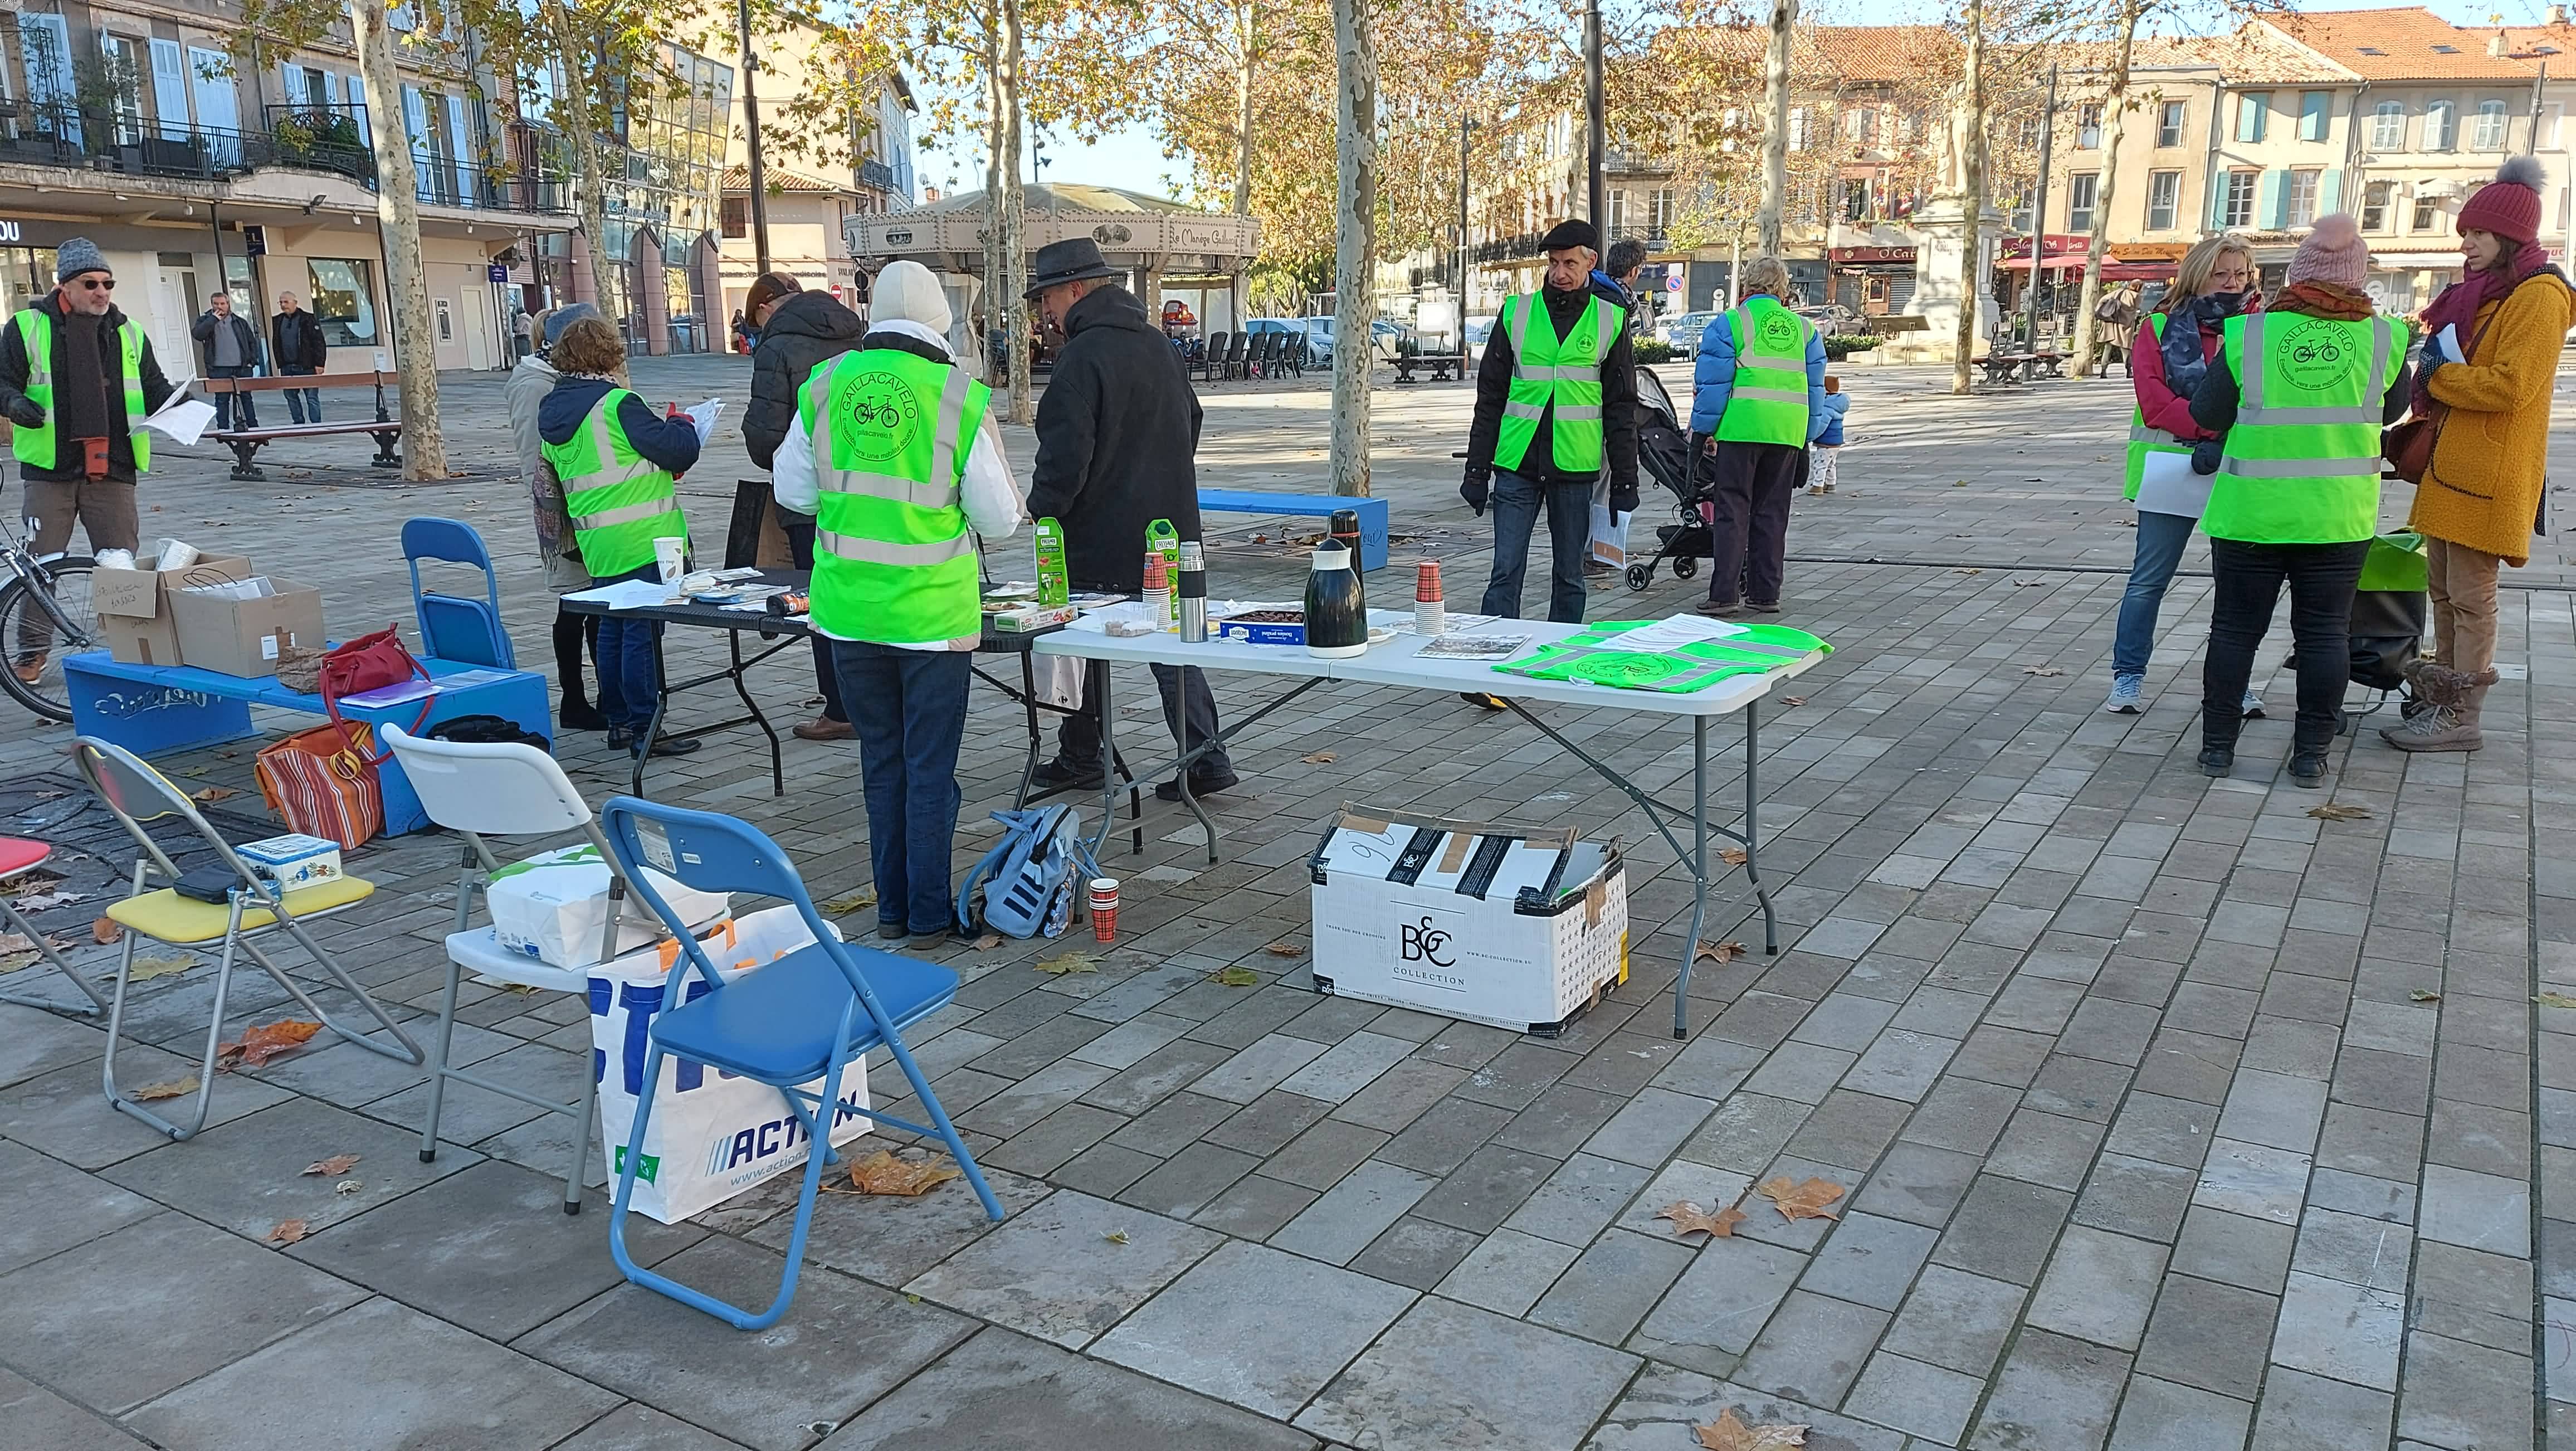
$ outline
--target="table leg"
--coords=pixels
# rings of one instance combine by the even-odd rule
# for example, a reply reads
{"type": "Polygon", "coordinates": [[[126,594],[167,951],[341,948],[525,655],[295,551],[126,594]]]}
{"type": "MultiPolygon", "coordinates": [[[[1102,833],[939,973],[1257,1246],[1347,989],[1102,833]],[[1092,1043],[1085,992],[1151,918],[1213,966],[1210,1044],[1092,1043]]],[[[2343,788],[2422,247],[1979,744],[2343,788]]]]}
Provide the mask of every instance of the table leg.
{"type": "Polygon", "coordinates": [[[1023,678],[1021,695],[1028,735],[1028,746],[1022,774],[1012,802],[1014,810],[1024,809],[1043,748],[1043,735],[1034,677],[1033,653],[1024,650],[1019,652],[1023,678]]]}
{"type": "Polygon", "coordinates": [[[765,733],[772,762],[773,797],[784,796],[781,738],[747,689],[746,676],[749,663],[743,658],[740,631],[727,630],[726,634],[731,665],[727,676],[753,721],[765,733]]]}
{"type": "Polygon", "coordinates": [[[653,743],[658,740],[661,726],[671,698],[667,665],[664,655],[664,634],[658,625],[651,625],[651,642],[656,678],[656,704],[641,735],[631,774],[631,794],[640,799],[648,799],[643,786],[653,743]]]}
{"type": "Polygon", "coordinates": [[[1687,992],[1705,921],[1710,875],[1707,812],[1707,718],[1695,715],[1692,719],[1693,739],[1693,789],[1694,849],[1688,862],[1694,877],[1694,903],[1690,928],[1683,946],[1680,970],[1674,991],[1673,1036],[1677,1039],[1687,1038],[1687,992]]]}
{"type": "Polygon", "coordinates": [[[1745,802],[1743,838],[1746,855],[1745,869],[1763,914],[1766,954],[1776,956],[1779,951],[1776,913],[1758,874],[1759,831],[1758,826],[1759,789],[1758,784],[1758,700],[1745,706],[1746,737],[1744,782],[1745,802]]]}
{"type": "MultiPolygon", "coordinates": [[[[1114,713],[1111,685],[1111,668],[1106,661],[1092,663],[1091,677],[1087,684],[1086,703],[1097,702],[1100,731],[1100,767],[1103,780],[1103,818],[1099,836],[1092,842],[1095,861],[1116,821],[1118,791],[1121,773],[1114,735],[1114,713]]],[[[1135,846],[1141,854],[1141,831],[1139,827],[1135,846]]]]}

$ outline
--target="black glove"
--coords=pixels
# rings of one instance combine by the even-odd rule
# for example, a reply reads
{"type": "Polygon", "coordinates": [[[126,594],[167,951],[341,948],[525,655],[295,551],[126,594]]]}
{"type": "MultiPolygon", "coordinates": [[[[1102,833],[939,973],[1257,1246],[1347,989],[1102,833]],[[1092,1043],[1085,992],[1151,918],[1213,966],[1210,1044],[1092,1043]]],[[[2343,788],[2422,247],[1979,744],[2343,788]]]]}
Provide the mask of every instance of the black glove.
{"type": "Polygon", "coordinates": [[[22,394],[11,399],[6,410],[9,420],[15,425],[27,427],[41,427],[45,421],[46,413],[43,406],[22,394]]]}
{"type": "Polygon", "coordinates": [[[1623,480],[1614,478],[1609,489],[1609,507],[1613,513],[1622,514],[1633,513],[1638,509],[1640,502],[1638,485],[1634,477],[1623,480]]]}
{"type": "Polygon", "coordinates": [[[1459,491],[1464,500],[1479,517],[1485,512],[1490,490],[1490,474],[1484,470],[1469,469],[1464,476],[1459,491]]]}
{"type": "Polygon", "coordinates": [[[2195,473],[2201,475],[2212,475],[2218,471],[2223,455],[2223,439],[2209,439],[2195,443],[2192,455],[2192,468],[2195,473]]]}

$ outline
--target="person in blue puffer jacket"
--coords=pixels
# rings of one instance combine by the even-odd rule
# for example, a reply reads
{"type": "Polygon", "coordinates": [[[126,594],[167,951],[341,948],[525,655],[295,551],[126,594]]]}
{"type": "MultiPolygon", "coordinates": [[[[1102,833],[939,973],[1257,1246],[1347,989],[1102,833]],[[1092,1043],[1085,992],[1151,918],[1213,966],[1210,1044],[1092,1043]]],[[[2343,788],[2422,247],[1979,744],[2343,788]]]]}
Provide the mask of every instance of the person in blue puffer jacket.
{"type": "Polygon", "coordinates": [[[1695,358],[1690,430],[1706,458],[1699,467],[1713,479],[1702,507],[1711,529],[1712,595],[1697,610],[1721,618],[1743,613],[1779,614],[1785,570],[1785,542],[1791,497],[1808,483],[1809,448],[1827,424],[1824,381],[1826,361],[1822,338],[1787,302],[1796,295],[1787,265],[1766,255],[1744,266],[1740,306],[1717,314],[1704,329],[1695,358]]]}
{"type": "Polygon", "coordinates": [[[1841,392],[1837,375],[1828,374],[1823,378],[1824,396],[1821,409],[1826,422],[1811,446],[1810,495],[1833,493],[1836,481],[1838,453],[1844,442],[1844,423],[1849,403],[1848,395],[1841,392]]]}

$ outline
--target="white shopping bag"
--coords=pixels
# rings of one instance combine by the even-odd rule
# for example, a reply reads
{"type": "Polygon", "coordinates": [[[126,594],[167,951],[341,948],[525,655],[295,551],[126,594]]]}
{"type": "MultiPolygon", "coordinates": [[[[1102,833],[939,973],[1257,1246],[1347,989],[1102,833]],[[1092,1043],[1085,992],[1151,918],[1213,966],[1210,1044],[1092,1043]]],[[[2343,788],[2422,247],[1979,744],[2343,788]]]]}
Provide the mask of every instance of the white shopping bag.
{"type": "MultiPolygon", "coordinates": [[[[666,1056],[641,1152],[631,1208],[663,1223],[676,1223],[782,1173],[802,1169],[811,1147],[803,1127],[778,1089],[666,1056]]],[[[668,942],[592,968],[588,984],[602,1139],[612,1186],[622,1167],[642,1087],[649,1024],[663,1009],[669,966],[680,949],[668,942]]],[[[781,905],[718,926],[700,937],[707,956],[728,984],[814,940],[796,908],[781,905]]],[[[856,1111],[870,1106],[864,1060],[845,1068],[828,1137],[836,1147],[866,1132],[871,1122],[856,1111]]],[[[694,970],[683,976],[682,999],[690,1002],[712,990],[694,970]]],[[[802,1087],[820,1094],[820,1078],[802,1087]]]]}
{"type": "Polygon", "coordinates": [[[1624,567],[1626,563],[1626,541],[1632,513],[1613,513],[1604,502],[1591,505],[1588,539],[1588,558],[1617,567],[1624,567]]]}

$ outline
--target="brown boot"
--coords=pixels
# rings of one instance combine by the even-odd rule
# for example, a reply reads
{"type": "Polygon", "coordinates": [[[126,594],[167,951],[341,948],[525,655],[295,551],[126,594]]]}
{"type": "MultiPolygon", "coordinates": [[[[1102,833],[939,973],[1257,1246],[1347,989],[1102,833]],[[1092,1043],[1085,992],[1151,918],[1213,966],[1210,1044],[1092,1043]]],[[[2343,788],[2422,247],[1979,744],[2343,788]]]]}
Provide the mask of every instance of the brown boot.
{"type": "Polygon", "coordinates": [[[2382,729],[2381,734],[2393,747],[2410,752],[2476,751],[2484,744],[2479,722],[2486,693],[2499,677],[2492,667],[2473,676],[2440,666],[2425,666],[2416,673],[2416,688],[2427,709],[2395,726],[2382,729]]]}

